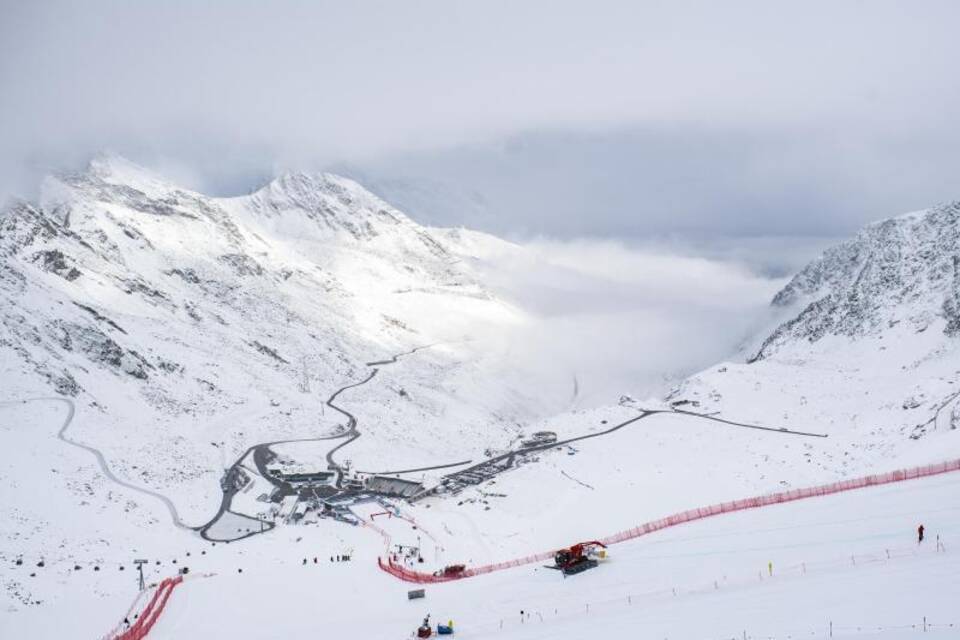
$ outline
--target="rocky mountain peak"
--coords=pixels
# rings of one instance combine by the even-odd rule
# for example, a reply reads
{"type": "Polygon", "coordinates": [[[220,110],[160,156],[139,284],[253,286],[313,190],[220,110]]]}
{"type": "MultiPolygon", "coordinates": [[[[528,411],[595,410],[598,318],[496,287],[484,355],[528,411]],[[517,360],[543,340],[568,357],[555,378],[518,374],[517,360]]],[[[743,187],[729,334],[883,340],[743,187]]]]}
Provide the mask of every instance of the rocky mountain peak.
{"type": "Polygon", "coordinates": [[[899,325],[921,333],[931,328],[950,337],[960,336],[960,201],[870,224],[860,231],[855,238],[831,248],[799,272],[774,298],[772,304],[777,307],[798,307],[799,313],[781,326],[764,342],[756,358],[766,357],[787,343],[799,340],[814,342],[827,335],[839,335],[854,338],[877,334],[899,325]]]}
{"type": "MultiPolygon", "coordinates": [[[[317,367],[329,373],[341,370],[331,344],[362,354],[375,343],[408,343],[426,307],[461,308],[465,299],[495,315],[501,312],[476,280],[430,232],[352,181],[329,174],[292,173],[283,175],[250,196],[220,199],[182,188],[116,155],[101,154],[83,171],[47,178],[41,202],[13,202],[0,216],[0,355],[71,396],[100,385],[102,375],[119,376],[133,393],[144,393],[150,406],[179,405],[183,370],[213,385],[221,373],[219,356],[230,350],[237,370],[281,369],[283,378],[296,373],[290,353],[316,353],[317,367]],[[389,299],[390,318],[382,312],[389,299]]],[[[199,403],[209,407],[224,399],[211,397],[199,403]]]]}
{"type": "Polygon", "coordinates": [[[156,198],[165,197],[172,193],[192,193],[151,170],[135,163],[115,153],[103,151],[98,153],[91,158],[84,170],[77,172],[59,174],[48,179],[44,186],[44,191],[49,191],[53,182],[61,182],[76,188],[85,188],[97,187],[102,188],[112,187],[116,189],[141,192],[149,197],[156,198]]]}
{"type": "Polygon", "coordinates": [[[382,234],[387,227],[403,227],[409,229],[419,227],[403,214],[353,181],[333,174],[323,173],[289,172],[278,177],[251,195],[231,200],[251,211],[260,218],[279,220],[292,216],[299,219],[304,216],[316,224],[320,230],[359,239],[370,239],[382,234]]]}

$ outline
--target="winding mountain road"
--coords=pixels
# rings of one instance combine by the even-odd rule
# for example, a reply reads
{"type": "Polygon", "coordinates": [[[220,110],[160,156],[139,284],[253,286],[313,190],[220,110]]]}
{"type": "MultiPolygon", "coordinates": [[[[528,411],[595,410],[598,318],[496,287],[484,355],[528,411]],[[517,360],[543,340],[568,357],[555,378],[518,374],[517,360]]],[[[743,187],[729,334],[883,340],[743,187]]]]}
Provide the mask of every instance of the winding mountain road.
{"type": "MultiPolygon", "coordinates": [[[[261,476],[276,487],[284,484],[272,477],[265,467],[264,454],[272,445],[300,442],[313,442],[342,439],[345,440],[328,451],[325,455],[328,468],[337,473],[334,484],[337,489],[343,489],[344,467],[335,460],[335,455],[362,435],[358,428],[358,419],[351,412],[333,403],[344,392],[368,383],[377,375],[380,366],[397,363],[399,359],[435,345],[431,344],[416,347],[385,360],[365,363],[367,367],[372,367],[370,373],[362,380],[345,385],[335,390],[324,403],[347,419],[347,429],[343,432],[332,435],[294,439],[278,440],[252,445],[241,454],[226,472],[221,503],[217,512],[207,523],[195,528],[204,539],[213,540],[209,536],[210,529],[227,513],[235,513],[229,510],[238,489],[235,482],[243,462],[249,455],[253,454],[255,464],[261,476]]],[[[235,514],[258,521],[262,530],[251,530],[234,539],[242,539],[270,530],[276,525],[272,522],[240,514],[235,514]]]]}
{"type": "MultiPolygon", "coordinates": [[[[784,435],[807,437],[826,438],[827,434],[816,433],[737,422],[714,416],[676,409],[641,409],[639,415],[624,421],[604,430],[553,442],[516,449],[487,459],[473,465],[444,476],[444,480],[469,484],[476,484],[474,478],[491,476],[513,466],[513,462],[517,457],[566,445],[576,442],[608,435],[650,416],[660,414],[675,415],[680,414],[713,421],[734,427],[766,431],[784,435]]],[[[413,499],[419,499],[433,494],[439,486],[433,490],[425,492],[413,499]]]]}
{"type": "MultiPolygon", "coordinates": [[[[334,459],[334,454],[360,437],[360,433],[357,427],[358,421],[354,415],[341,407],[336,406],[333,402],[342,392],[368,383],[375,377],[380,369],[374,368],[367,377],[359,382],[342,387],[334,392],[324,404],[343,415],[347,418],[347,430],[342,436],[347,439],[327,452],[325,457],[328,465],[328,469],[333,469],[337,475],[335,482],[336,488],[342,488],[344,469],[334,459]]],[[[396,355],[393,360],[388,362],[396,362],[396,355]]],[[[369,362],[367,366],[372,366],[369,362]]]]}
{"type": "Polygon", "coordinates": [[[185,530],[195,530],[196,528],[188,525],[181,519],[174,503],[166,496],[150,489],[130,483],[116,476],[110,468],[104,455],[99,449],[70,439],[66,434],[73,421],[76,411],[75,404],[72,399],[60,397],[41,397],[15,401],[0,402],[0,406],[5,406],[35,402],[49,402],[62,404],[68,409],[62,425],[57,434],[58,439],[72,446],[83,450],[93,455],[96,460],[101,471],[108,479],[121,486],[131,490],[154,498],[162,502],[167,509],[175,526],[185,530]]]}
{"type": "MultiPolygon", "coordinates": [[[[227,513],[238,490],[237,483],[243,461],[252,454],[258,470],[264,478],[276,486],[283,484],[266,471],[266,454],[271,446],[290,443],[344,440],[324,454],[328,467],[336,473],[335,487],[342,490],[345,468],[335,460],[335,455],[363,435],[358,428],[359,421],[355,415],[333,402],[343,393],[366,384],[375,378],[381,366],[398,363],[398,359],[436,345],[424,345],[393,356],[389,359],[365,363],[373,369],[364,379],[337,388],[324,403],[347,419],[347,429],[340,433],[323,436],[278,440],[251,445],[241,454],[225,473],[221,503],[215,515],[206,523],[196,526],[187,525],[181,518],[173,501],[161,493],[126,481],[114,474],[102,452],[96,448],[71,439],[66,434],[77,412],[73,399],[52,396],[0,402],[0,407],[35,402],[59,403],[66,407],[66,414],[56,437],[69,445],[83,450],[94,456],[101,471],[109,480],[127,489],[159,500],[169,512],[173,524],[180,529],[198,532],[203,539],[214,540],[208,536],[209,530],[227,513]]],[[[641,409],[640,414],[606,429],[554,442],[510,451],[448,474],[443,478],[456,480],[457,476],[469,476],[485,470],[497,473],[513,466],[516,457],[610,434],[638,421],[657,414],[680,414],[713,421],[734,427],[767,431],[786,435],[825,438],[823,434],[737,422],[714,416],[677,409],[641,409]]],[[[381,473],[385,475],[429,471],[457,467],[470,464],[470,460],[381,473]]],[[[249,530],[237,540],[273,529],[274,523],[242,514],[233,514],[260,523],[260,530],[249,530]]]]}

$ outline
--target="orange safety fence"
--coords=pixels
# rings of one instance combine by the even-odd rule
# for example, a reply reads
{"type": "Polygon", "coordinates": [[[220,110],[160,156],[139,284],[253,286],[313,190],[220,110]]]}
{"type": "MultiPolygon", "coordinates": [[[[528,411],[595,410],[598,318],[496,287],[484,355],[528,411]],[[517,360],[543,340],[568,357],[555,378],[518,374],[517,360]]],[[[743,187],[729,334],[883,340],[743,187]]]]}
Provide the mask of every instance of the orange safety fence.
{"type": "MultiPolygon", "coordinates": [[[[948,461],[924,466],[855,478],[828,484],[742,499],[684,511],[625,530],[601,539],[602,544],[608,545],[626,541],[666,528],[717,515],[826,495],[942,474],[960,470],[960,459],[948,461]]],[[[378,564],[381,569],[404,581],[418,583],[436,583],[456,580],[551,559],[554,555],[554,550],[508,561],[471,568],[456,573],[446,574],[440,572],[433,574],[415,571],[395,562],[389,556],[386,561],[378,557],[378,564]]]]}
{"type": "Polygon", "coordinates": [[[174,578],[167,578],[161,581],[153,592],[152,597],[132,625],[120,634],[112,636],[112,640],[140,640],[148,634],[161,615],[175,587],[183,581],[182,575],[174,578]]]}

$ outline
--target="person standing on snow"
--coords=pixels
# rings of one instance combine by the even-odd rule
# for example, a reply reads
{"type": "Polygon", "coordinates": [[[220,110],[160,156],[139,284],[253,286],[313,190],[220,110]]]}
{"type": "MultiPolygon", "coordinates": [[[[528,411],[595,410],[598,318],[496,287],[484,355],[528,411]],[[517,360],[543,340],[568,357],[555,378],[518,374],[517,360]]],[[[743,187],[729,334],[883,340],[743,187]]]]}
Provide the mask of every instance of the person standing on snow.
{"type": "Polygon", "coordinates": [[[918,544],[922,543],[922,542],[924,538],[924,528],[923,524],[920,524],[917,530],[918,534],[918,544]]]}

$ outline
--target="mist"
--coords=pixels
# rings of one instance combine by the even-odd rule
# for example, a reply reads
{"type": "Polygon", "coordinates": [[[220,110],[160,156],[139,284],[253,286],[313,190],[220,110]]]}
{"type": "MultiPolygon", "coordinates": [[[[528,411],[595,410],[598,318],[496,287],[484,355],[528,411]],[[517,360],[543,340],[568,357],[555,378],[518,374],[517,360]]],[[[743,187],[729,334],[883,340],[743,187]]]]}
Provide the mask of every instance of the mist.
{"type": "Polygon", "coordinates": [[[556,389],[555,393],[569,395],[574,407],[615,403],[623,393],[640,399],[662,394],[680,379],[725,359],[742,360],[779,318],[768,302],[786,280],[757,272],[736,260],[694,255],[692,248],[681,254],[673,247],[631,247],[615,241],[562,241],[541,239],[485,255],[476,267],[496,295],[528,312],[534,321],[497,335],[483,338],[503,351],[503,361],[542,386],[556,389]]]}
{"type": "Polygon", "coordinates": [[[481,267],[497,293],[536,314],[535,332],[505,338],[509,349],[523,363],[555,363],[592,383],[641,392],[736,352],[768,322],[768,302],[778,286],[824,247],[871,221],[959,197],[960,87],[958,77],[960,5],[951,1],[905,2],[623,2],[323,2],[16,2],[0,0],[0,199],[34,196],[44,174],[81,167],[97,150],[112,150],[205,194],[246,194],[285,170],[333,171],[350,175],[423,224],[481,229],[521,243],[527,251],[481,267]]]}

